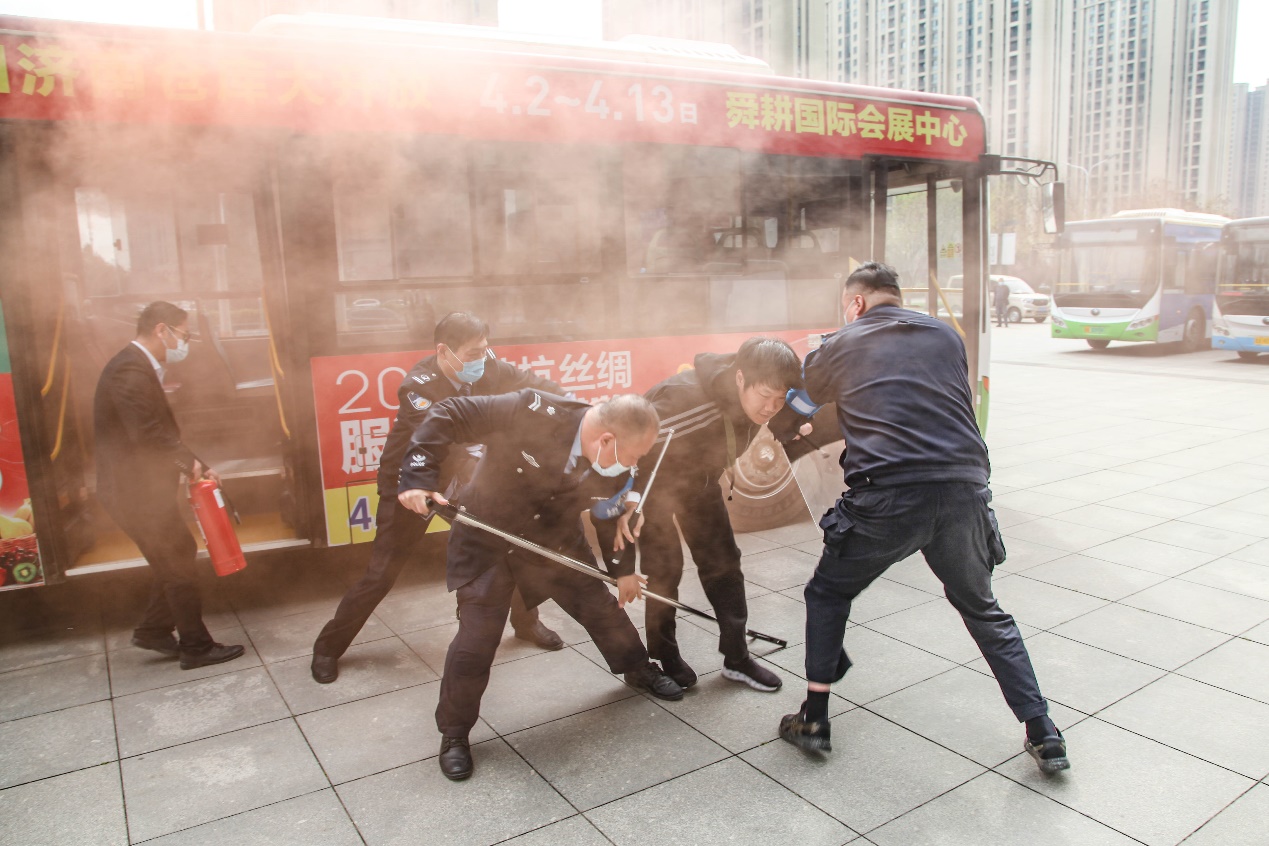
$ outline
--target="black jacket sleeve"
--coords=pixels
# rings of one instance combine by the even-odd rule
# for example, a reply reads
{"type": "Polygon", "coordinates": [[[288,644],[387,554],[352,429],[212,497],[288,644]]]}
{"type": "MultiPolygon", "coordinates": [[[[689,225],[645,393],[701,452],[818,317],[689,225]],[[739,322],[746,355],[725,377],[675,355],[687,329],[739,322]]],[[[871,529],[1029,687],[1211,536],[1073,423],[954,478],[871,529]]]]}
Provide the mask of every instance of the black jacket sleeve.
{"type": "Polygon", "coordinates": [[[490,435],[511,430],[518,407],[523,403],[519,393],[472,397],[455,397],[435,403],[426,417],[416,428],[402,463],[398,490],[402,492],[413,489],[439,491],[443,483],[442,467],[452,448],[470,443],[484,443],[490,435]]]}
{"type": "Polygon", "coordinates": [[[500,359],[493,359],[487,367],[493,367],[495,378],[490,390],[490,394],[513,392],[528,388],[553,394],[563,396],[568,392],[558,384],[539,376],[530,369],[523,369],[500,359]]]}
{"type": "MultiPolygon", "coordinates": [[[[181,440],[167,410],[156,407],[156,397],[154,390],[154,373],[145,365],[127,364],[117,369],[111,388],[111,397],[127,437],[134,444],[168,459],[187,475],[191,475],[196,456],[181,440]]],[[[157,400],[163,402],[161,395],[157,400]]]]}

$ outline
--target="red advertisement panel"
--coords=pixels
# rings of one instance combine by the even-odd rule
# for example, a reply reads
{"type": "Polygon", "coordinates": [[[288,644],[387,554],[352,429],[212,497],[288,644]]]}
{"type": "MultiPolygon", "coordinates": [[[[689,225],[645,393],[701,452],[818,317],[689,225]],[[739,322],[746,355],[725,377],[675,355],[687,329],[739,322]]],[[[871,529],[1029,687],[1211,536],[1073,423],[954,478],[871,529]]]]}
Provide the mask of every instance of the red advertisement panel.
{"type": "Polygon", "coordinates": [[[313,131],[394,131],[454,134],[482,138],[576,142],[649,142],[723,146],[790,154],[856,158],[872,154],[973,162],[984,150],[984,124],[973,100],[790,79],[618,65],[559,58],[477,58],[473,53],[375,44],[374,51],[326,40],[318,43],[209,35],[172,37],[167,40],[117,42],[94,37],[0,34],[0,117],[41,119],[280,126],[313,131]]]}
{"type": "Polygon", "coordinates": [[[0,307],[0,591],[43,584],[44,576],[34,526],[26,468],[22,448],[3,312],[0,307]]]}
{"type": "MultiPolygon", "coordinates": [[[[397,412],[396,388],[415,362],[429,353],[422,351],[313,358],[312,363],[322,481],[325,494],[328,541],[331,545],[364,542],[373,538],[373,516],[377,500],[374,481],[379,468],[379,460],[397,412]]],[[[620,393],[641,393],[690,364],[699,352],[734,352],[750,333],[715,335],[584,341],[495,347],[496,356],[552,380],[582,399],[595,402],[620,393]]],[[[802,356],[808,351],[808,331],[802,330],[765,333],[788,340],[802,356]]]]}

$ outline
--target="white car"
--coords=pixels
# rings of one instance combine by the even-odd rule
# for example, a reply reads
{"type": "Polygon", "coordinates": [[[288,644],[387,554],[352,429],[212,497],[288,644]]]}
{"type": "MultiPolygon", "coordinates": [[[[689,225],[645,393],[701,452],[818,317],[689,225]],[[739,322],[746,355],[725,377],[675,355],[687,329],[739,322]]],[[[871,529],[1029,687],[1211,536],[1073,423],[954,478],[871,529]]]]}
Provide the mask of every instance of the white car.
{"type": "Polygon", "coordinates": [[[1007,318],[1010,323],[1016,323],[1026,319],[1031,319],[1038,323],[1043,323],[1050,315],[1050,296],[1035,292],[1027,282],[1018,277],[998,275],[991,275],[991,280],[993,287],[989,294],[989,302],[993,303],[993,317],[994,315],[994,288],[1002,283],[1009,287],[1010,293],[1007,311],[1007,318]]]}

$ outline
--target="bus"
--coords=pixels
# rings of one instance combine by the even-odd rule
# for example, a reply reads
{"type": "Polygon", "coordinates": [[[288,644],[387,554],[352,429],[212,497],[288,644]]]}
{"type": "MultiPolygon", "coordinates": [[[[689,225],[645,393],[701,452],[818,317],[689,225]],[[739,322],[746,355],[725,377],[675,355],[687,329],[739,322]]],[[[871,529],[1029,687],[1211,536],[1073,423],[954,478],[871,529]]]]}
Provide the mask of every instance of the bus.
{"type": "Polygon", "coordinates": [[[1112,341],[1179,343],[1186,352],[1206,347],[1214,295],[1217,246],[1226,217],[1169,209],[1122,211],[1107,219],[1067,223],[1060,242],[1061,260],[1059,278],[1052,297],[1051,337],[1084,340],[1094,349],[1105,350],[1112,341]]]}
{"type": "Polygon", "coordinates": [[[1262,353],[1269,353],[1269,217],[1231,221],[1223,229],[1216,296],[1213,311],[1212,348],[1222,350],[1234,350],[1243,360],[1254,360],[1262,353]]]}
{"type": "MultiPolygon", "coordinates": [[[[396,388],[412,364],[431,349],[435,321],[453,310],[472,310],[490,321],[496,355],[544,375],[585,400],[646,389],[708,351],[729,351],[754,332],[785,337],[801,352],[840,324],[841,280],[859,260],[884,259],[897,235],[887,216],[888,198],[901,192],[910,206],[900,246],[928,258],[915,283],[931,290],[939,274],[964,277],[962,330],[979,405],[985,413],[988,391],[984,224],[988,176],[1014,172],[1009,161],[985,155],[984,117],[973,99],[782,78],[727,46],[647,38],[592,42],[519,36],[488,28],[310,15],[269,17],[248,34],[148,29],[0,17],[0,290],[5,336],[0,401],[5,413],[0,555],[5,587],[27,586],[145,563],[95,501],[91,402],[101,367],[132,338],[139,307],[161,298],[190,311],[193,354],[168,369],[165,386],[185,441],[219,473],[243,520],[238,533],[249,558],[323,556],[373,540],[378,460],[396,412],[396,388]]],[[[757,439],[736,469],[731,507],[739,530],[761,529],[807,517],[789,462],[769,437],[757,439]]]]}

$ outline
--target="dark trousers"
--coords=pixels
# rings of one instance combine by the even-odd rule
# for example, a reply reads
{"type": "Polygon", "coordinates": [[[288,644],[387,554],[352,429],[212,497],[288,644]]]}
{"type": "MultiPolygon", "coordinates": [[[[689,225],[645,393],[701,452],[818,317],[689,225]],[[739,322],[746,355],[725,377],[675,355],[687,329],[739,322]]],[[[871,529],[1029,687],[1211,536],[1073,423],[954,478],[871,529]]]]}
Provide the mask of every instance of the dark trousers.
{"type": "MultiPolygon", "coordinates": [[[[436,713],[437,727],[443,735],[466,737],[478,719],[480,702],[488,683],[491,668],[507,619],[515,584],[508,562],[500,561],[457,590],[459,613],[459,630],[450,645],[446,658],[436,713]]],[[[614,673],[628,672],[646,663],[648,655],[637,631],[604,583],[577,573],[568,572],[552,578],[550,597],[585,628],[614,673]]]]}
{"type": "Polygon", "coordinates": [[[132,502],[125,504],[102,502],[105,509],[115,522],[138,547],[151,569],[151,583],[149,599],[144,615],[133,634],[142,638],[162,637],[177,632],[181,649],[189,653],[207,650],[214,642],[203,622],[201,599],[194,568],[197,545],[182,517],[174,499],[167,501],[132,502]]]}
{"type": "MultiPolygon", "coordinates": [[[[343,655],[378,605],[390,591],[406,563],[417,556],[430,519],[401,506],[395,496],[381,494],[376,512],[376,535],[372,545],[370,560],[364,575],[344,594],[333,618],[324,626],[314,645],[314,654],[337,658],[343,655]]],[[[513,598],[511,620],[517,631],[531,627],[538,621],[537,609],[527,609],[517,590],[513,598]]]]}
{"type": "MultiPolygon", "coordinates": [[[[665,490],[660,499],[650,495],[639,540],[640,569],[648,579],[648,590],[676,600],[683,572],[684,561],[675,518],[695,562],[702,586],[719,622],[720,635],[719,650],[728,661],[741,661],[748,655],[746,636],[747,608],[740,556],[721,491],[716,484],[708,488],[687,493],[665,490]]],[[[676,612],[673,607],[654,601],[645,602],[646,635],[649,654],[657,660],[672,660],[680,657],[676,637],[676,612]]]]}
{"type": "Polygon", "coordinates": [[[1008,327],[1008,304],[996,305],[995,310],[997,319],[995,324],[998,326],[1008,327]]]}
{"type": "Polygon", "coordinates": [[[943,584],[946,597],[961,616],[1000,685],[1007,703],[1020,722],[1047,713],[1047,704],[1040,691],[1030,659],[1014,619],[1000,608],[990,587],[993,567],[1004,560],[1005,552],[990,504],[991,494],[988,487],[970,483],[946,482],[889,487],[871,486],[849,490],[820,524],[825,530],[825,548],[814,575],[806,586],[807,624],[806,674],[809,681],[827,684],[839,680],[851,665],[842,644],[852,601],[890,566],[920,550],[931,569],[943,584]]]}

